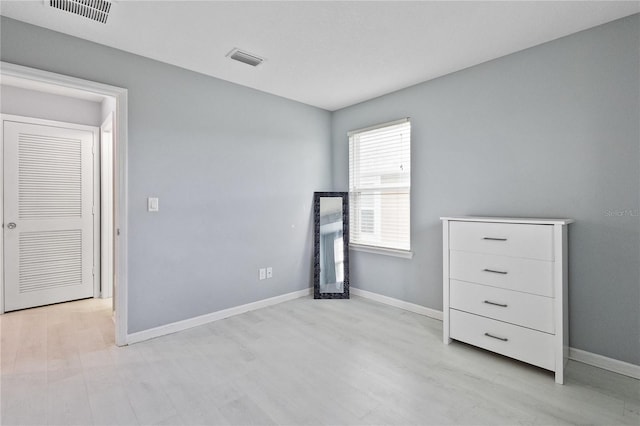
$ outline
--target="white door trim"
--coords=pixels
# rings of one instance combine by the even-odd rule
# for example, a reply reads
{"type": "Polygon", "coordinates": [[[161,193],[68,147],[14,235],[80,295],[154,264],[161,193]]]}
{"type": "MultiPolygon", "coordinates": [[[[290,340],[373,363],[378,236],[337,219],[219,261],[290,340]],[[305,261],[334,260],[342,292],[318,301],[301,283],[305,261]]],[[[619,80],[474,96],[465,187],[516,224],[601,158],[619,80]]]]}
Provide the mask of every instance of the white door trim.
{"type": "MultiPolygon", "coordinates": [[[[117,124],[115,138],[116,154],[115,159],[115,210],[114,215],[115,227],[118,231],[115,243],[116,280],[118,285],[115,297],[115,341],[118,346],[127,345],[128,281],[127,252],[128,208],[127,175],[127,165],[128,105],[127,101],[128,93],[127,89],[45,71],[4,62],[0,62],[0,76],[14,77],[20,79],[29,80],[37,83],[53,85],[73,90],[78,90],[104,96],[110,96],[116,98],[116,107],[115,116],[117,124]]],[[[0,294],[0,309],[4,309],[3,290],[0,294]]],[[[4,223],[3,213],[0,208],[0,220],[4,223]]],[[[4,277],[4,270],[0,268],[0,277],[4,277]]],[[[0,167],[0,174],[4,171],[0,167]]],[[[0,256],[3,256],[1,247],[0,256]]]]}

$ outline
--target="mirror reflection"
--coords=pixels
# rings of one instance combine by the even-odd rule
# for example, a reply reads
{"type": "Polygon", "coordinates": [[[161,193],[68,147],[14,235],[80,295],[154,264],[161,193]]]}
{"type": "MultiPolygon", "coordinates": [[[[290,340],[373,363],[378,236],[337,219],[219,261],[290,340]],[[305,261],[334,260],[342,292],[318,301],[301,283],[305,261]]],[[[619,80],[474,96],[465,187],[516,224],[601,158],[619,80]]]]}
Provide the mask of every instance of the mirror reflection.
{"type": "Polygon", "coordinates": [[[321,197],[320,202],[320,249],[319,253],[320,257],[320,279],[319,284],[321,293],[343,293],[344,289],[344,249],[342,211],[342,197],[321,197]]]}

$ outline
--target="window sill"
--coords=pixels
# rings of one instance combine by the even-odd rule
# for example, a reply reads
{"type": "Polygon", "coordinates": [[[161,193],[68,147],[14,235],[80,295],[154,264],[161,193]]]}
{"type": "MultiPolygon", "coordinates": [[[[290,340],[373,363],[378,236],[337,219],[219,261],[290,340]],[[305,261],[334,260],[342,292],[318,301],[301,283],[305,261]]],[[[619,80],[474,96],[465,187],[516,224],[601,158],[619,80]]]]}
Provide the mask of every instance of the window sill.
{"type": "Polygon", "coordinates": [[[411,251],[386,248],[354,244],[350,244],[349,247],[350,250],[363,252],[375,254],[379,254],[384,255],[409,259],[413,259],[413,252],[411,251]]]}

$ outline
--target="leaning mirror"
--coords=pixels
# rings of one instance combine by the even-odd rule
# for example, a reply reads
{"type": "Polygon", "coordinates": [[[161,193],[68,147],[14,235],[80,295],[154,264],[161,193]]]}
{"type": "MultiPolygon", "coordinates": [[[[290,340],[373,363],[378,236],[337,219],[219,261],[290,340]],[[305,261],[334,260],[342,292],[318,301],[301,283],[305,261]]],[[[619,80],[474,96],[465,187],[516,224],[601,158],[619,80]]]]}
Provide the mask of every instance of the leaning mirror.
{"type": "Polygon", "coordinates": [[[349,298],[348,225],[348,192],[315,192],[314,197],[314,299],[345,299],[349,298]]]}

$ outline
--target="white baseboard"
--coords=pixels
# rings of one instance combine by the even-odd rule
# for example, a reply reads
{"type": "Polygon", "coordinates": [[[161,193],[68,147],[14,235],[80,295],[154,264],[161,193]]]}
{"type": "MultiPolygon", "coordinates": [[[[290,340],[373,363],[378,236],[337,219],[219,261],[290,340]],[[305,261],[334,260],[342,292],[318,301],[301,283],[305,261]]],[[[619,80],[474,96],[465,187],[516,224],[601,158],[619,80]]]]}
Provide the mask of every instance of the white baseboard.
{"type": "MultiPolygon", "coordinates": [[[[132,344],[173,333],[258,309],[306,296],[312,293],[312,289],[305,289],[293,292],[230,308],[185,320],[180,321],[127,335],[127,344],[132,344]]],[[[640,366],[578,349],[569,347],[569,359],[600,368],[640,380],[640,366]]],[[[360,289],[350,286],[350,293],[358,296],[442,321],[442,311],[436,310],[408,302],[360,289]]]]}
{"type": "Polygon", "coordinates": [[[350,287],[350,293],[354,295],[372,300],[395,307],[442,321],[443,317],[442,311],[440,311],[415,304],[386,296],[353,287],[350,287]]]}
{"type": "Polygon", "coordinates": [[[569,359],[600,368],[616,373],[631,377],[636,379],[640,379],[640,366],[589,352],[574,348],[569,348],[569,359]]]}
{"type": "Polygon", "coordinates": [[[246,304],[222,310],[192,318],[133,333],[127,335],[127,344],[132,344],[184,330],[244,313],[284,302],[306,296],[312,293],[312,289],[309,288],[269,298],[246,304]]]}

